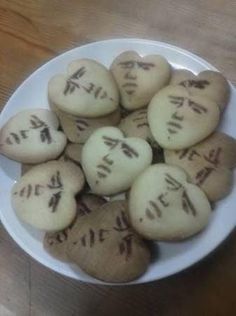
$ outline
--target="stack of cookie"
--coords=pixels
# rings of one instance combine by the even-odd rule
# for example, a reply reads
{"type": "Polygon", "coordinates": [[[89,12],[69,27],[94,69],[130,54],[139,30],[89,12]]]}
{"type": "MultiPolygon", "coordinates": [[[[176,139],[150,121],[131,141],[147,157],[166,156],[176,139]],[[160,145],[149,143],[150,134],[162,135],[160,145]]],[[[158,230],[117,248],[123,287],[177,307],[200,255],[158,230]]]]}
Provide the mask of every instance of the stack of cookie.
{"type": "Polygon", "coordinates": [[[21,163],[34,164],[12,188],[12,205],[20,219],[34,227],[45,231],[44,248],[57,259],[78,265],[81,269],[90,275],[106,282],[128,282],[142,275],[149,266],[151,258],[151,241],[182,240],[200,232],[209,223],[212,208],[210,204],[224,197],[230,192],[233,180],[232,170],[236,165],[236,140],[216,130],[228,102],[230,89],[227,81],[219,72],[205,71],[196,76],[187,70],[173,70],[164,57],[157,55],[142,57],[135,52],[127,51],[115,58],[109,70],[97,62],[89,59],[82,59],[69,63],[66,74],[55,75],[48,83],[48,98],[52,112],[44,109],[27,110],[17,114],[7,122],[0,132],[0,149],[2,154],[21,163]]]}

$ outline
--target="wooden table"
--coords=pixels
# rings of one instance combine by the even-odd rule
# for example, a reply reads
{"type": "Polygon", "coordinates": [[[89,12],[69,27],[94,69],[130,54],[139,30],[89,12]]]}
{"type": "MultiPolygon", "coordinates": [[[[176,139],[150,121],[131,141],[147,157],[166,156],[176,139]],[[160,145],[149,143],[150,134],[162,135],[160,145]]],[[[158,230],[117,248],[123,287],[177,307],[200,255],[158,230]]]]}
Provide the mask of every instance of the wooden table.
{"type": "MultiPolygon", "coordinates": [[[[203,57],[223,72],[229,80],[236,84],[236,1],[228,0],[203,1],[185,0],[178,1],[174,0],[68,0],[0,0],[0,108],[2,108],[13,91],[31,72],[51,58],[69,49],[92,41],[110,38],[135,37],[164,41],[184,48],[203,57]]],[[[213,253],[198,264],[181,273],[163,280],[143,285],[123,287],[99,286],[81,283],[64,277],[49,270],[33,260],[18,247],[0,224],[0,316],[24,316],[28,315],[41,316],[125,315],[192,316],[236,316],[236,231],[213,253]]]]}

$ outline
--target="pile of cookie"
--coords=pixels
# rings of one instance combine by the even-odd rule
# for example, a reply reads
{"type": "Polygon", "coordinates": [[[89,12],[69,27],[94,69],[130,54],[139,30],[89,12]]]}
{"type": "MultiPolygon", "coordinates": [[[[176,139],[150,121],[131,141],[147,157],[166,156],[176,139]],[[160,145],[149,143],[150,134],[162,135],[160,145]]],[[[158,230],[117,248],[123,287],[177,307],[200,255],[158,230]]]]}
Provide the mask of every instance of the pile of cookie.
{"type": "Polygon", "coordinates": [[[45,232],[44,247],[50,254],[60,260],[76,264],[89,275],[107,282],[128,282],[141,276],[150,265],[152,241],[179,241],[194,235],[206,227],[210,220],[213,203],[230,193],[233,183],[233,169],[236,165],[236,140],[225,134],[215,131],[222,118],[229,99],[230,89],[227,81],[219,72],[203,71],[197,76],[187,70],[173,69],[165,58],[159,55],[139,56],[136,52],[126,51],[115,58],[109,70],[97,61],[86,59],[81,59],[71,62],[64,74],[55,75],[48,83],[48,97],[50,109],[32,109],[19,112],[4,125],[0,132],[0,153],[23,164],[23,175],[14,185],[12,191],[12,205],[19,218],[28,224],[45,232]]]}

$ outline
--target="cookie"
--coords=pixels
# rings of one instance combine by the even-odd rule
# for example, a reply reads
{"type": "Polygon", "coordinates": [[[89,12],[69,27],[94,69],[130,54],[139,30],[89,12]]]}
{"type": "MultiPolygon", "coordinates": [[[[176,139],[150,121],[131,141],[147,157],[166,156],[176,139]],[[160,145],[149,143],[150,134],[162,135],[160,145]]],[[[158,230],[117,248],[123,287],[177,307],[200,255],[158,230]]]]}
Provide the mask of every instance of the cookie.
{"type": "Polygon", "coordinates": [[[197,95],[209,98],[210,99],[217,103],[221,111],[223,111],[228,102],[230,94],[230,87],[228,82],[222,74],[218,72],[214,71],[208,70],[201,72],[196,76],[190,71],[186,70],[182,70],[176,69],[178,70],[174,70],[171,78],[170,85],[179,85],[184,87],[188,90],[191,95],[197,95]]]}
{"type": "Polygon", "coordinates": [[[93,193],[101,195],[112,195],[127,190],[131,185],[134,180],[145,168],[151,164],[152,158],[152,150],[149,144],[141,138],[125,138],[122,132],[118,128],[112,127],[105,127],[97,130],[93,133],[84,145],[82,151],[82,166],[86,176],[86,179],[93,193]]]}
{"type": "Polygon", "coordinates": [[[59,123],[55,114],[47,109],[31,109],[19,112],[7,121],[0,131],[0,153],[10,158],[19,162],[32,164],[39,163],[54,159],[60,155],[66,144],[66,137],[63,132],[58,131],[59,123]]]}
{"type": "Polygon", "coordinates": [[[140,175],[136,179],[132,185],[129,197],[129,213],[131,224],[138,233],[147,239],[168,241],[169,240],[180,240],[191,236],[202,230],[208,223],[211,211],[211,208],[206,196],[199,187],[188,182],[187,174],[181,168],[164,164],[157,164],[149,167],[140,175]]]}
{"type": "Polygon", "coordinates": [[[205,140],[192,147],[182,150],[175,151],[169,150],[164,150],[164,154],[166,163],[176,165],[184,169],[191,178],[191,181],[199,186],[206,194],[210,201],[216,201],[226,196],[230,192],[233,182],[233,172],[230,170],[236,166],[236,140],[228,135],[219,132],[215,132],[205,140]]]}
{"type": "Polygon", "coordinates": [[[72,228],[68,244],[68,257],[84,271],[91,276],[106,282],[129,282],[141,276],[146,270],[150,261],[150,252],[148,247],[138,235],[134,231],[130,226],[127,214],[127,205],[125,201],[115,201],[106,203],[95,212],[83,218],[72,228]]]}
{"type": "Polygon", "coordinates": [[[169,149],[181,149],[189,147],[199,142],[211,134],[216,128],[219,122],[220,116],[219,106],[213,101],[201,96],[192,96],[189,94],[187,89],[181,86],[168,86],[154,96],[148,108],[148,120],[152,135],[161,147],[169,149]]]}
{"type": "Polygon", "coordinates": [[[44,163],[32,168],[24,176],[19,179],[12,189],[11,198],[12,206],[19,218],[25,222],[36,228],[46,231],[57,231],[69,226],[76,216],[76,206],[75,195],[82,190],[85,181],[84,176],[80,168],[71,162],[51,161],[50,162],[44,163]]]}
{"type": "Polygon", "coordinates": [[[71,160],[79,164],[81,164],[81,158],[83,145],[79,144],[68,144],[66,147],[65,152],[65,156],[71,160]]]}
{"type": "Polygon", "coordinates": [[[118,127],[122,130],[126,137],[138,137],[143,139],[150,143],[151,146],[157,148],[158,146],[151,133],[147,118],[147,109],[141,109],[133,112],[121,120],[121,121],[118,127]]]}
{"type": "Polygon", "coordinates": [[[84,118],[67,114],[59,110],[56,110],[56,113],[60,121],[63,130],[69,140],[74,143],[78,143],[83,144],[95,130],[101,127],[108,126],[116,126],[120,121],[120,111],[119,109],[106,116],[92,119],[84,118]]]}
{"type": "Polygon", "coordinates": [[[95,195],[89,194],[85,194],[77,197],[77,215],[75,219],[70,226],[63,230],[58,232],[46,233],[44,237],[44,249],[48,252],[54,257],[60,260],[65,262],[70,261],[67,255],[67,248],[68,236],[70,232],[74,225],[77,225],[81,218],[81,216],[85,216],[96,210],[107,201],[101,197],[95,195]]]}
{"type": "Polygon", "coordinates": [[[135,51],[126,51],[115,58],[110,68],[118,85],[120,93],[122,106],[129,110],[133,110],[138,109],[147,105],[158,90],[167,85],[170,78],[171,69],[169,64],[165,58],[159,55],[150,55],[143,57],[139,56],[135,51]]]}
{"type": "Polygon", "coordinates": [[[119,95],[117,87],[112,74],[102,64],[90,59],[80,59],[72,62],[68,65],[67,72],[66,74],[60,74],[56,75],[49,81],[48,88],[48,92],[49,102],[55,104],[58,108],[60,110],[73,115],[90,118],[98,117],[107,115],[113,112],[118,108],[119,100],[119,95]]]}

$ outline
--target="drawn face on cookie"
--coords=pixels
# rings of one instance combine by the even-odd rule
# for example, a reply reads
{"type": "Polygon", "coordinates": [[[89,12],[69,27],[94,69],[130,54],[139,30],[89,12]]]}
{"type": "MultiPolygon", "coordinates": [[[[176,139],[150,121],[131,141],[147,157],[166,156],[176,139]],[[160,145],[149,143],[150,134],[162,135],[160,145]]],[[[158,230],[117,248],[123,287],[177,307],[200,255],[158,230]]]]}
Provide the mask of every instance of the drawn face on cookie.
{"type": "Polygon", "coordinates": [[[200,141],[205,138],[214,131],[219,121],[219,109],[216,103],[202,97],[192,97],[185,88],[177,86],[169,86],[158,93],[152,100],[148,109],[148,120],[151,131],[155,139],[162,147],[172,149],[179,149],[188,147],[200,141]]]}
{"type": "Polygon", "coordinates": [[[215,201],[225,196],[230,190],[232,183],[232,173],[229,169],[234,167],[236,164],[236,141],[231,137],[222,133],[217,132],[208,137],[206,140],[190,148],[176,151],[164,150],[165,162],[176,165],[182,168],[190,175],[192,182],[201,187],[211,201],[215,201]]]}
{"type": "Polygon", "coordinates": [[[136,109],[147,105],[154,94],[168,82],[170,74],[170,67],[167,61],[162,57],[158,55],[151,55],[144,57],[140,57],[136,52],[128,51],[119,55],[113,62],[111,66],[111,70],[118,84],[121,95],[121,104],[128,109],[136,109]]]}
{"type": "Polygon", "coordinates": [[[37,228],[47,231],[52,231],[64,229],[66,227],[72,222],[76,214],[76,204],[74,195],[82,189],[84,184],[84,177],[80,168],[73,163],[69,162],[51,161],[34,167],[29,171],[13,186],[12,193],[12,201],[13,207],[20,219],[37,228]]]}
{"type": "Polygon", "coordinates": [[[56,158],[63,150],[66,144],[66,136],[61,132],[57,131],[59,123],[54,113],[45,109],[37,109],[33,110],[25,110],[16,114],[6,123],[0,131],[0,152],[10,158],[25,163],[37,163],[56,158]]]}
{"type": "Polygon", "coordinates": [[[157,164],[148,168],[136,179],[131,188],[129,203],[129,209],[130,219],[133,226],[140,234],[147,238],[155,240],[161,240],[182,239],[192,235],[203,229],[208,222],[210,211],[211,211],[209,203],[204,193],[195,185],[188,183],[186,174],[181,168],[163,164],[157,164]]]}
{"type": "Polygon", "coordinates": [[[208,70],[201,72],[196,76],[192,72],[185,70],[175,70],[172,75],[170,83],[172,85],[179,85],[184,87],[188,90],[191,95],[198,95],[207,97],[216,102],[220,108],[221,111],[223,111],[228,102],[230,92],[230,88],[228,83],[226,79],[218,72],[208,70]]]}
{"type": "Polygon", "coordinates": [[[78,223],[82,216],[87,216],[87,215],[97,211],[97,209],[103,205],[107,201],[101,197],[95,195],[89,194],[85,194],[77,198],[77,214],[75,219],[70,225],[70,226],[63,230],[58,232],[46,233],[44,239],[44,248],[53,256],[60,260],[65,261],[70,261],[67,255],[67,244],[70,232],[74,226],[78,223]]]}
{"type": "Polygon", "coordinates": [[[73,227],[69,237],[68,248],[68,257],[86,272],[92,276],[108,282],[127,282],[141,275],[146,269],[150,258],[150,254],[148,248],[132,229],[129,222],[127,214],[127,206],[125,201],[114,201],[105,204],[94,213],[83,218],[73,227]]]}
{"type": "Polygon", "coordinates": [[[117,109],[119,100],[117,87],[112,76],[106,68],[101,64],[89,59],[81,59],[72,62],[68,65],[67,74],[65,75],[56,75],[49,81],[48,90],[48,94],[50,102],[56,105],[61,110],[71,114],[86,117],[97,117],[106,115],[111,113],[117,109]]]}
{"type": "Polygon", "coordinates": [[[94,193],[108,195],[118,193],[124,191],[129,188],[135,177],[147,167],[152,162],[152,152],[151,148],[147,142],[138,138],[125,138],[119,129],[112,127],[105,127],[100,129],[99,129],[93,133],[85,144],[82,151],[82,165],[88,182],[91,188],[94,193]]]}

